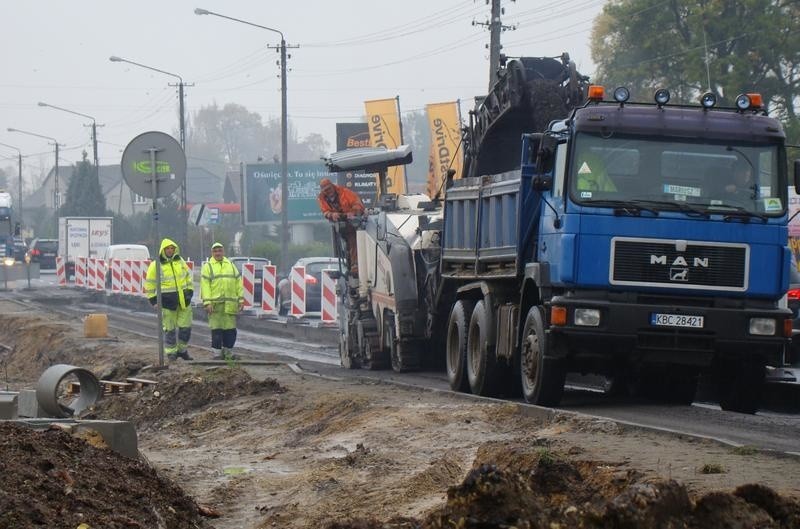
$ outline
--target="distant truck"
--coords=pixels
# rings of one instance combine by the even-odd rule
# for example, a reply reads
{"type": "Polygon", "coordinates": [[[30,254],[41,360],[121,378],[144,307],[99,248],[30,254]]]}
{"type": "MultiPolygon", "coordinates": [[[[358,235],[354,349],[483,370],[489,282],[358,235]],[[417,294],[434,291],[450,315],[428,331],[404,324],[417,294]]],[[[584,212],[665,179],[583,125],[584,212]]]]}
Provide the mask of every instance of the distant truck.
{"type": "Polygon", "coordinates": [[[11,195],[7,192],[0,190],[0,220],[10,221],[12,210],[12,199],[11,195]]]}
{"type": "Polygon", "coordinates": [[[74,277],[75,260],[79,257],[91,257],[102,258],[112,241],[113,235],[113,217],[59,217],[58,241],[58,256],[64,258],[67,278],[74,277]]]}

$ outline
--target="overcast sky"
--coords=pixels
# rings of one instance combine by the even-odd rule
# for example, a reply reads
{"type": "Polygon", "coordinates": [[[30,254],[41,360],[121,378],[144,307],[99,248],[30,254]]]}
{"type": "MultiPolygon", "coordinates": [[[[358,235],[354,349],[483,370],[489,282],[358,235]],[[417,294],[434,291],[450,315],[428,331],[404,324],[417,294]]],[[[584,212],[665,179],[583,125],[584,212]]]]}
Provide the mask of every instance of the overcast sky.
{"type": "MultiPolygon", "coordinates": [[[[335,150],[335,123],[362,119],[365,100],[400,96],[401,112],[424,109],[425,104],[460,99],[470,108],[472,98],[487,91],[489,31],[471,22],[486,22],[490,10],[485,0],[158,0],[9,0],[3,3],[3,30],[0,34],[1,65],[0,96],[0,142],[18,146],[27,156],[23,173],[39,173],[41,163],[49,168],[54,161],[47,140],[7,131],[8,126],[55,138],[64,145],[61,156],[66,164],[79,160],[83,148],[92,156],[88,119],[36,105],[41,101],[95,117],[103,127],[98,129],[100,164],[119,163],[122,148],[136,135],[153,129],[177,135],[178,122],[175,78],[108,59],[112,55],[178,74],[194,85],[185,89],[188,116],[210,103],[238,103],[266,119],[280,116],[279,54],[265,46],[279,44],[278,34],[217,17],[194,15],[196,7],[281,30],[291,47],[288,80],[288,116],[301,137],[314,132],[322,134],[335,150]]],[[[503,34],[504,52],[510,56],[556,56],[567,50],[583,74],[593,74],[589,51],[590,25],[606,0],[505,0],[503,23],[518,27],[503,34]]],[[[0,146],[0,157],[16,156],[14,151],[0,146]]],[[[0,160],[0,167],[14,166],[13,161],[0,160]]]]}

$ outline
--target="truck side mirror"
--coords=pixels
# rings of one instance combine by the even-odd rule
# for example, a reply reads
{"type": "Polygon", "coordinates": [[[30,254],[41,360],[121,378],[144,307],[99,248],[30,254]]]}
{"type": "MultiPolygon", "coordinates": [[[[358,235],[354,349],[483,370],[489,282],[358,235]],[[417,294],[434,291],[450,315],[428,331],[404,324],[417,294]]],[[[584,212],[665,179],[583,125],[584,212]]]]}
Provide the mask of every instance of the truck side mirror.
{"type": "Polygon", "coordinates": [[[796,193],[800,194],[800,160],[794,160],[794,185],[796,193]]]}
{"type": "Polygon", "coordinates": [[[545,191],[551,190],[552,186],[552,178],[548,176],[544,175],[540,175],[534,177],[532,181],[532,185],[533,189],[540,192],[545,191]]]}

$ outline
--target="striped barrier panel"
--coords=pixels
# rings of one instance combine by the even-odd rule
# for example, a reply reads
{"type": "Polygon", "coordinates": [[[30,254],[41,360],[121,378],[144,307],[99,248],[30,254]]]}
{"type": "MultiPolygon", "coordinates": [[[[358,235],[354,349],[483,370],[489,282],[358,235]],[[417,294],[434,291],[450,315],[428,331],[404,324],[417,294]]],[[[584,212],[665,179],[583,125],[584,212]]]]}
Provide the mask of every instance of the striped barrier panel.
{"type": "Polygon", "coordinates": [[[85,285],[87,289],[91,290],[95,290],[96,268],[96,258],[92,257],[87,258],[86,275],[86,281],[85,285]]]}
{"type": "Polygon", "coordinates": [[[247,262],[242,264],[242,280],[244,295],[244,310],[253,309],[255,304],[255,264],[251,262],[247,262]]]}
{"type": "Polygon", "coordinates": [[[131,273],[131,260],[125,259],[127,260],[121,260],[121,282],[122,292],[125,294],[132,294],[131,273]]]}
{"type": "Polygon", "coordinates": [[[75,260],[74,266],[75,286],[80,287],[84,287],[86,283],[87,258],[83,257],[77,257],[75,260]]]}
{"type": "Polygon", "coordinates": [[[275,265],[264,265],[262,275],[262,286],[261,309],[263,313],[273,314],[277,314],[279,309],[276,305],[277,273],[275,265]]]}
{"type": "Polygon", "coordinates": [[[291,269],[290,277],[291,297],[291,302],[290,315],[298,318],[304,316],[306,311],[306,290],[305,267],[301,266],[296,266],[291,269]]]}
{"type": "Polygon", "coordinates": [[[67,286],[67,282],[65,261],[64,257],[56,257],[56,268],[57,284],[60,286],[67,286]]]}
{"type": "Polygon", "coordinates": [[[112,292],[117,293],[121,292],[122,288],[121,261],[118,259],[113,259],[111,268],[112,280],[111,282],[112,286],[112,292]]]}
{"type": "Polygon", "coordinates": [[[336,280],[330,274],[335,270],[323,270],[321,277],[321,323],[332,323],[336,322],[337,318],[336,280]]]}
{"type": "Polygon", "coordinates": [[[96,263],[96,269],[95,286],[95,290],[100,291],[105,291],[106,264],[104,259],[97,258],[96,263]]]}
{"type": "Polygon", "coordinates": [[[134,295],[141,296],[143,292],[143,287],[142,280],[143,282],[142,271],[142,260],[133,260],[131,267],[131,280],[132,292],[134,295]]]}

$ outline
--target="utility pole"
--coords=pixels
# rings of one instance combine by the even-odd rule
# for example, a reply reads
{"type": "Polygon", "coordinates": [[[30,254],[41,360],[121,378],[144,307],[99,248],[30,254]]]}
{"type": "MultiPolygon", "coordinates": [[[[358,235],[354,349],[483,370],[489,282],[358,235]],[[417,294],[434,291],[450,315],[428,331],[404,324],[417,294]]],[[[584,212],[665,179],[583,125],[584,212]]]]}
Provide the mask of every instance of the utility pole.
{"type": "MultiPolygon", "coordinates": [[[[180,79],[178,85],[179,100],[179,127],[180,145],[186,153],[185,113],[185,103],[184,88],[186,85],[181,77],[180,79]]],[[[181,196],[180,202],[182,214],[182,236],[183,244],[188,248],[188,217],[187,194],[187,186],[188,176],[182,183],[180,192],[181,196]]]]}
{"type": "Polygon", "coordinates": [[[490,43],[486,46],[489,51],[489,92],[497,79],[497,73],[500,67],[502,46],[500,41],[501,33],[504,31],[516,29],[516,25],[503,25],[501,20],[504,10],[502,7],[502,0],[487,0],[487,3],[491,2],[491,10],[490,19],[485,22],[472,22],[472,26],[481,26],[489,28],[490,34],[490,43]]]}
{"type": "Polygon", "coordinates": [[[501,50],[500,35],[502,30],[501,15],[502,10],[501,5],[501,0],[491,0],[491,17],[489,26],[490,34],[490,46],[489,44],[490,56],[489,87],[490,91],[492,86],[497,79],[497,71],[499,67],[501,50]]]}

